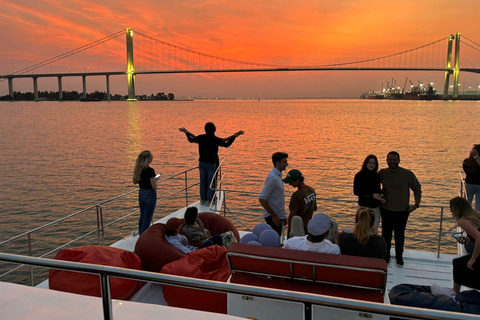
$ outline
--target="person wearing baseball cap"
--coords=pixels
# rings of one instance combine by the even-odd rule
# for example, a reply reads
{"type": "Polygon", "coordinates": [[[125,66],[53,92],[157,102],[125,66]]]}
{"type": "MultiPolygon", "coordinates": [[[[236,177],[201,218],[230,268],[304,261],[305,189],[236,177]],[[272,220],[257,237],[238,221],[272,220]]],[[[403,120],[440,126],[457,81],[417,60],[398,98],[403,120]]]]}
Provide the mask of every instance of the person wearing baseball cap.
{"type": "Polygon", "coordinates": [[[288,228],[287,233],[287,237],[298,236],[303,236],[308,232],[307,225],[313,215],[313,212],[317,210],[316,194],[314,189],[304,183],[304,176],[298,169],[294,169],[289,171],[286,177],[282,181],[297,189],[292,195],[289,204],[289,215],[287,221],[288,228]],[[292,226],[292,219],[297,216],[302,219],[295,218],[293,221],[297,221],[301,225],[297,228],[300,230],[298,235],[298,231],[292,232],[292,228],[296,231],[295,222],[292,226]]]}
{"type": "MultiPolygon", "coordinates": [[[[332,222],[328,216],[322,213],[317,213],[308,223],[307,229],[308,233],[306,236],[299,236],[288,239],[283,247],[284,249],[288,249],[305,251],[309,251],[321,253],[340,254],[340,247],[327,239],[329,231],[332,226],[332,222]]],[[[338,238],[338,234],[334,236],[338,238]]]]}

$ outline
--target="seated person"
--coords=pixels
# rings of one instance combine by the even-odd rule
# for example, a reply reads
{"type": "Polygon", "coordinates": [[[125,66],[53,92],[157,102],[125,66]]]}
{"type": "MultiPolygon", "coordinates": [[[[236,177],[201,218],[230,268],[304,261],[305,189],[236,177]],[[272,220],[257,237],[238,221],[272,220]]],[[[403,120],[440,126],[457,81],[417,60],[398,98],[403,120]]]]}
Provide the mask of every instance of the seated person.
{"type": "Polygon", "coordinates": [[[322,213],[318,213],[308,222],[307,229],[308,232],[306,236],[296,236],[288,239],[283,246],[284,249],[289,249],[307,251],[311,251],[321,253],[340,254],[340,250],[339,246],[326,239],[328,236],[332,223],[328,217],[322,213]]]}
{"type": "Polygon", "coordinates": [[[187,237],[189,241],[198,242],[204,243],[210,239],[217,244],[222,245],[222,240],[220,235],[212,236],[209,230],[205,228],[203,223],[198,217],[198,208],[194,207],[188,207],[185,212],[184,216],[185,224],[182,229],[182,233],[187,237]]]}
{"type": "Polygon", "coordinates": [[[201,248],[207,247],[216,244],[215,242],[209,239],[205,242],[199,247],[195,247],[189,244],[188,239],[183,235],[179,233],[182,228],[182,224],[180,219],[176,218],[170,218],[165,225],[167,230],[165,234],[165,239],[174,247],[181,252],[186,254],[201,248]]]}
{"type": "Polygon", "coordinates": [[[376,235],[374,233],[375,229],[375,213],[371,208],[361,207],[356,211],[355,220],[356,224],[352,233],[344,230],[338,237],[338,243],[342,254],[347,255],[376,258],[383,259],[387,250],[386,243],[382,236],[376,235]]]}
{"type": "Polygon", "coordinates": [[[389,293],[389,297],[391,304],[414,307],[440,310],[465,313],[474,314],[480,314],[480,292],[475,290],[463,291],[457,294],[451,289],[443,288],[435,285],[429,286],[425,286],[406,284],[400,284],[393,287],[389,293]]]}

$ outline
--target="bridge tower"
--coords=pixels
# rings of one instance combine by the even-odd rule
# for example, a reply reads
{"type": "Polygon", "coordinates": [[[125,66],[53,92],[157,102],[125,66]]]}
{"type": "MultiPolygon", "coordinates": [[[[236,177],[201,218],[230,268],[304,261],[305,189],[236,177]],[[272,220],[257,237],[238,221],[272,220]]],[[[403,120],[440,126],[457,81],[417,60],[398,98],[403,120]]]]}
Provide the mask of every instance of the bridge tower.
{"type": "Polygon", "coordinates": [[[454,89],[453,96],[454,98],[458,98],[459,89],[458,87],[459,79],[459,75],[460,67],[459,69],[460,51],[460,33],[455,34],[455,55],[454,80],[454,89]]]}
{"type": "Polygon", "coordinates": [[[135,73],[134,68],[133,45],[133,30],[130,28],[126,28],[126,35],[127,57],[127,70],[128,92],[128,101],[136,101],[135,96],[135,73]]]}
{"type": "Polygon", "coordinates": [[[460,72],[459,65],[460,41],[460,33],[454,35],[453,34],[449,36],[448,42],[447,57],[447,62],[445,74],[444,92],[443,95],[444,98],[448,98],[449,87],[450,79],[450,74],[454,74],[454,83],[453,98],[458,98],[458,94],[459,70],[460,72]],[[452,68],[451,58],[452,59],[453,40],[455,40],[455,65],[453,69],[452,68]]]}

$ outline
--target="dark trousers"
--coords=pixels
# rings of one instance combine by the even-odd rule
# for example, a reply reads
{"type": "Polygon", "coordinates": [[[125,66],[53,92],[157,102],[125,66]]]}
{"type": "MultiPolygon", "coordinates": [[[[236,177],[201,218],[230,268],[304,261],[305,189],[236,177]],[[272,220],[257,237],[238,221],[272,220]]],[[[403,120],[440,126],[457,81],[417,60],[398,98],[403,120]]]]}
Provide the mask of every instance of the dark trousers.
{"type": "Polygon", "coordinates": [[[216,244],[217,245],[221,246],[223,245],[223,241],[221,235],[215,235],[211,237],[200,246],[197,248],[199,249],[211,246],[216,244]]]}
{"type": "Polygon", "coordinates": [[[279,220],[282,222],[277,226],[273,221],[273,220],[272,216],[269,216],[265,218],[266,223],[271,226],[274,231],[276,231],[281,237],[282,224],[285,224],[285,219],[281,220],[283,219],[279,220]]]}
{"type": "Polygon", "coordinates": [[[387,251],[386,256],[390,256],[392,233],[394,233],[395,245],[395,251],[397,257],[402,257],[404,249],[405,236],[405,232],[406,226],[410,212],[406,211],[392,211],[381,208],[382,228],[382,236],[385,240],[387,245],[387,251]]]}
{"type": "Polygon", "coordinates": [[[478,258],[473,265],[474,270],[469,269],[467,266],[467,262],[471,259],[472,255],[467,255],[462,257],[454,259],[452,260],[453,268],[453,278],[455,283],[477,289],[480,289],[480,262],[478,258]]]}
{"type": "MultiPolygon", "coordinates": [[[[474,314],[480,314],[480,292],[474,290],[468,291],[464,291],[456,295],[456,301],[445,295],[432,295],[430,286],[423,286],[407,284],[401,284],[393,287],[389,293],[389,297],[391,304],[431,309],[441,310],[474,314]]],[[[398,318],[389,318],[393,320],[398,318]]]]}

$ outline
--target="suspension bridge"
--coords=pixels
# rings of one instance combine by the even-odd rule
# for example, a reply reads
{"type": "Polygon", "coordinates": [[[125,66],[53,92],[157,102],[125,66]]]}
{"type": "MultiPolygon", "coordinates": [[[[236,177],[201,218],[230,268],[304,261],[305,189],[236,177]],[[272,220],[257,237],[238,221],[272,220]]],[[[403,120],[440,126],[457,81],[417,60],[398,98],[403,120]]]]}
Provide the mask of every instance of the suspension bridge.
{"type": "Polygon", "coordinates": [[[38,100],[38,78],[58,78],[58,99],[62,100],[63,91],[62,87],[63,79],[67,77],[81,77],[83,86],[82,98],[86,98],[86,77],[105,76],[106,80],[107,100],[110,100],[110,76],[127,76],[128,100],[135,100],[135,77],[140,75],[157,74],[259,72],[314,71],[432,71],[443,72],[445,76],[443,95],[445,99],[450,97],[457,98],[459,93],[459,77],[460,71],[480,74],[480,69],[468,66],[460,67],[460,44],[480,54],[480,44],[456,33],[411,49],[382,56],[355,61],[320,64],[302,65],[293,65],[270,63],[259,63],[228,58],[206,53],[164,41],[140,32],[127,28],[75,49],[53,57],[6,75],[0,75],[0,81],[8,80],[9,95],[14,100],[14,92],[13,79],[28,78],[33,79],[34,100],[38,100]],[[118,38],[125,35],[126,63],[120,71],[99,71],[39,73],[33,73],[38,69],[55,64],[60,61],[118,38]],[[134,49],[134,34],[142,41],[139,48],[134,49]],[[453,94],[449,95],[450,79],[453,75],[453,94]]]}

